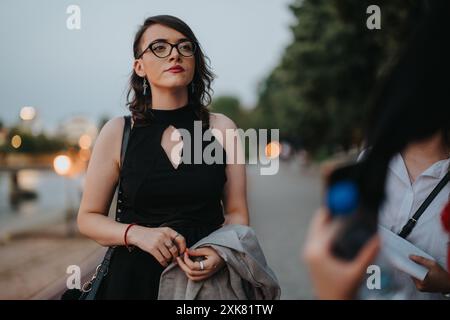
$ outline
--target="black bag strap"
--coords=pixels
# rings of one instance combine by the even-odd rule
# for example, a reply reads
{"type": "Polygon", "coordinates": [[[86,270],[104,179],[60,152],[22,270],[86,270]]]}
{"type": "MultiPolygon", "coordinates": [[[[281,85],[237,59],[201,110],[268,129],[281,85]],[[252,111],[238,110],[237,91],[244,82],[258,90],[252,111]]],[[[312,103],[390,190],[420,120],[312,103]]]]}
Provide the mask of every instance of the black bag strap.
{"type": "MultiPolygon", "coordinates": [[[[91,281],[91,287],[88,292],[84,292],[80,298],[80,300],[94,300],[103,278],[108,272],[110,261],[114,251],[114,247],[109,247],[101,264],[97,268],[93,277],[91,281]]],[[[130,136],[131,130],[131,116],[124,116],[124,127],[121,146],[120,167],[121,169],[123,164],[130,136]]],[[[118,193],[117,197],[116,212],[116,216],[115,218],[117,222],[117,209],[119,206],[121,196],[120,187],[121,183],[120,174],[117,186],[118,193]]]]}
{"type": "MultiPolygon", "coordinates": [[[[131,131],[131,116],[124,116],[124,129],[122,138],[121,151],[120,163],[120,167],[122,167],[125,157],[126,150],[128,145],[129,138],[131,131]]],[[[120,180],[119,178],[119,182],[120,184],[120,180]]]]}
{"type": "MultiPolygon", "coordinates": [[[[122,138],[121,148],[120,163],[120,169],[121,171],[125,158],[125,156],[128,144],[131,131],[131,116],[124,116],[124,128],[122,138]]],[[[122,199],[121,198],[121,184],[120,173],[117,188],[117,195],[116,212],[115,220],[118,221],[118,218],[117,213],[121,211],[117,210],[122,199]]]]}
{"type": "Polygon", "coordinates": [[[442,178],[438,184],[432,191],[425,200],[412,217],[408,221],[404,226],[399,234],[400,237],[405,238],[409,235],[415,226],[418,220],[431,203],[439,193],[449,181],[450,176],[448,171],[445,176],[442,178]]]}

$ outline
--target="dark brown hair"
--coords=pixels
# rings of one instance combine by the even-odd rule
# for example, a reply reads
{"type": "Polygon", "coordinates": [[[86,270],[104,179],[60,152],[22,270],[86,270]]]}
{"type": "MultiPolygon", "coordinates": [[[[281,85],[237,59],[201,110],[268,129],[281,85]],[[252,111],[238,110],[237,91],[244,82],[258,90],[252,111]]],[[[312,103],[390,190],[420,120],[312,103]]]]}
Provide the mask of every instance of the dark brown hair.
{"type": "MultiPolygon", "coordinates": [[[[142,52],[140,46],[142,36],[149,26],[156,24],[160,24],[173,29],[181,33],[190,40],[196,43],[197,47],[194,57],[195,59],[195,69],[193,79],[188,88],[188,103],[192,105],[197,116],[203,123],[203,126],[209,127],[209,111],[207,107],[211,102],[211,97],[212,91],[211,84],[214,79],[214,75],[209,65],[209,59],[205,56],[197,39],[193,32],[187,24],[180,19],[176,17],[168,15],[159,15],[147,18],[139,28],[134,38],[133,47],[133,53],[135,60],[142,52]]],[[[127,105],[132,114],[134,121],[138,124],[147,124],[152,121],[146,111],[151,108],[152,97],[150,85],[147,89],[151,93],[144,96],[143,91],[143,79],[133,70],[130,77],[127,95],[127,105]]]]}

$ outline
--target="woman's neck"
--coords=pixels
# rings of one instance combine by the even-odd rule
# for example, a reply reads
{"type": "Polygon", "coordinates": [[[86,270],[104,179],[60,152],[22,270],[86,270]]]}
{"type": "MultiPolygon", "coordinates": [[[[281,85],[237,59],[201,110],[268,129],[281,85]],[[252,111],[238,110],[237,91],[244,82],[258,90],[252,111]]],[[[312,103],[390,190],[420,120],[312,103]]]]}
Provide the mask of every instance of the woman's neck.
{"type": "Polygon", "coordinates": [[[186,87],[174,88],[162,88],[152,87],[152,109],[172,110],[177,109],[184,106],[188,103],[188,93],[186,87]]]}
{"type": "Polygon", "coordinates": [[[432,165],[438,161],[449,158],[449,149],[444,142],[443,135],[439,133],[425,140],[409,144],[402,153],[403,158],[411,180],[413,183],[417,177],[432,165]]]}

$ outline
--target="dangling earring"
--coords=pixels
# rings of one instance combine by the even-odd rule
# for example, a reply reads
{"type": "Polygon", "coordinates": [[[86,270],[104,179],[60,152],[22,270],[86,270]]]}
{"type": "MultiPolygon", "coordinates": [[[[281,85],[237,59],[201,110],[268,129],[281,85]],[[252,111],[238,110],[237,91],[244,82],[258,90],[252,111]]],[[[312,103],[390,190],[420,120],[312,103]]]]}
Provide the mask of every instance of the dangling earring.
{"type": "Polygon", "coordinates": [[[194,94],[195,89],[195,85],[192,81],[190,87],[191,91],[191,94],[194,94]]]}
{"type": "Polygon", "coordinates": [[[144,76],[143,85],[143,90],[144,88],[143,93],[144,97],[146,94],[148,85],[147,84],[146,78],[144,76]]]}

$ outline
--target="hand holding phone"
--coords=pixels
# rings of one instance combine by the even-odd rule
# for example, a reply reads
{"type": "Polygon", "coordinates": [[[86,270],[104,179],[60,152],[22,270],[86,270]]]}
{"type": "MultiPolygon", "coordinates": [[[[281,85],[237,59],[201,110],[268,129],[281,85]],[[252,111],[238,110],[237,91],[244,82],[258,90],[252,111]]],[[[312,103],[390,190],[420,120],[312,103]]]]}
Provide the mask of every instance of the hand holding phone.
{"type": "Polygon", "coordinates": [[[342,219],[343,223],[334,240],[332,248],[332,252],[337,256],[345,260],[353,260],[357,255],[360,250],[366,243],[377,232],[377,215],[379,206],[383,196],[383,190],[372,189],[366,183],[365,174],[364,170],[365,166],[361,163],[357,163],[341,167],[333,171],[329,177],[326,200],[331,216],[335,219],[342,219]]]}

